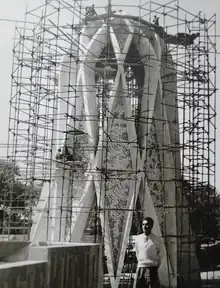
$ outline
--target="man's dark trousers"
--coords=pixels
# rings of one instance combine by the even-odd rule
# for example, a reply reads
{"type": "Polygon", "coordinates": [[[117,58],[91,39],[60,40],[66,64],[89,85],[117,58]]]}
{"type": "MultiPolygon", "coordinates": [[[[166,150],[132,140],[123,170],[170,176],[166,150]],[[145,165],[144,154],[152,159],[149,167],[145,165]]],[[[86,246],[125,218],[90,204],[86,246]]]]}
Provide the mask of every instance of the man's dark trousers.
{"type": "Polygon", "coordinates": [[[152,267],[141,267],[137,268],[137,273],[136,288],[160,288],[160,284],[158,274],[158,267],[156,266],[152,267]]]}

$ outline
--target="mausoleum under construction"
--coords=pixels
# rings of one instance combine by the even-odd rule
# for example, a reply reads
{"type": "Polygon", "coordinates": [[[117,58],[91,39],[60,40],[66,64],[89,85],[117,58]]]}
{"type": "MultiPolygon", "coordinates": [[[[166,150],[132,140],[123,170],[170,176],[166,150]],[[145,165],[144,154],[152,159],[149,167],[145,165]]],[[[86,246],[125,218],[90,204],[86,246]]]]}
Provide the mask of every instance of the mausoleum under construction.
{"type": "Polygon", "coordinates": [[[90,6],[81,1],[48,0],[43,6],[27,12],[24,24],[16,27],[13,54],[12,87],[9,132],[8,161],[20,167],[20,178],[28,188],[25,197],[28,203],[31,188],[40,187],[37,205],[26,209],[27,217],[20,223],[19,232],[36,244],[40,242],[95,242],[103,245],[103,256],[104,285],[111,287],[132,287],[136,264],[132,246],[135,235],[139,234],[143,217],[150,216],[155,220],[154,233],[162,236],[166,253],[166,257],[159,271],[160,280],[163,287],[176,287],[182,283],[188,287],[200,287],[200,268],[196,253],[196,237],[191,222],[188,194],[194,195],[200,186],[208,187],[215,184],[215,113],[216,74],[215,16],[207,19],[201,12],[195,15],[182,9],[175,0],[163,5],[150,1],[131,6],[107,3],[105,7],[90,6]],[[31,224],[29,230],[26,224],[27,218],[31,224]]]}

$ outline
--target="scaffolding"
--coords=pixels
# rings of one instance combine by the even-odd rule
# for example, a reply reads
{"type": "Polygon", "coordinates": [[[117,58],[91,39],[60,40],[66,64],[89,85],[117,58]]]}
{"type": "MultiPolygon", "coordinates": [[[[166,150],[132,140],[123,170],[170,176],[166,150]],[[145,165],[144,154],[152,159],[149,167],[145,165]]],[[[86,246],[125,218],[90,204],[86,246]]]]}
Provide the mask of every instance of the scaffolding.
{"type": "MultiPolygon", "coordinates": [[[[20,172],[15,176],[24,186],[21,202],[15,195],[14,179],[9,192],[5,192],[7,211],[2,223],[2,236],[10,238],[11,234],[15,233],[32,240],[56,242],[63,241],[92,241],[103,244],[105,259],[103,266],[107,285],[131,285],[136,267],[132,249],[134,235],[140,233],[141,221],[150,210],[149,200],[155,208],[159,230],[163,236],[169,260],[167,264],[170,275],[175,271],[178,283],[196,278],[191,274],[201,272],[198,264],[194,260],[198,241],[196,233],[202,234],[203,228],[196,230],[193,215],[198,198],[209,203],[215,202],[216,76],[216,16],[206,17],[200,12],[196,15],[182,9],[176,0],[163,5],[150,1],[131,6],[107,3],[102,7],[89,6],[82,1],[47,0],[45,4],[25,13],[25,22],[17,25],[15,31],[13,53],[12,79],[9,122],[8,163],[20,172]],[[144,84],[154,82],[158,72],[159,76],[155,96],[150,83],[146,88],[144,84]],[[109,247],[106,241],[121,234],[125,235],[123,240],[114,239],[109,247]],[[145,184],[149,187],[151,198],[145,200],[145,184]],[[146,111],[142,111],[143,95],[147,95],[146,111]],[[120,187],[121,197],[112,193],[116,186],[120,187]],[[124,221],[130,225],[129,229],[123,226],[124,221]],[[20,214],[19,219],[15,220],[12,216],[20,214]],[[147,178],[146,183],[142,179],[144,174],[147,178]],[[189,267],[184,271],[183,263],[189,267]],[[83,195],[85,188],[88,193],[83,195]]],[[[218,239],[218,235],[212,236],[212,227],[205,230],[209,237],[208,244],[218,239]]],[[[210,220],[215,211],[210,210],[206,216],[210,220]]]]}

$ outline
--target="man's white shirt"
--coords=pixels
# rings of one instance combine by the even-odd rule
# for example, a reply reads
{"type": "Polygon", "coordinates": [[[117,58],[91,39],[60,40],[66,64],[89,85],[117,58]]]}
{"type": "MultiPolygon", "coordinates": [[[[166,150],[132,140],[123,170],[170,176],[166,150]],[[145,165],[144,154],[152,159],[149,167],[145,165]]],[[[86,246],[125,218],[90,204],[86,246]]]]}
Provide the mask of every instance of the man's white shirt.
{"type": "Polygon", "coordinates": [[[136,238],[135,245],[135,249],[138,262],[138,267],[149,267],[160,266],[165,256],[165,248],[163,243],[162,238],[152,233],[151,234],[147,236],[144,233],[139,235],[136,238]]]}

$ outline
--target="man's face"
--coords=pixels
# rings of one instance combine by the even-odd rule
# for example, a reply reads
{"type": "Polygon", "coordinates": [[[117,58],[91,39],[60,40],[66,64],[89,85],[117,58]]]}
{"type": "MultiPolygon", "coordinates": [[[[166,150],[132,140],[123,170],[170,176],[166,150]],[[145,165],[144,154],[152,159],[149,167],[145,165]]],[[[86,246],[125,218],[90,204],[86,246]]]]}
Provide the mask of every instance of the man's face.
{"type": "Polygon", "coordinates": [[[146,235],[149,235],[150,234],[153,227],[152,223],[150,221],[146,220],[145,219],[142,223],[142,227],[143,231],[146,235]]]}

